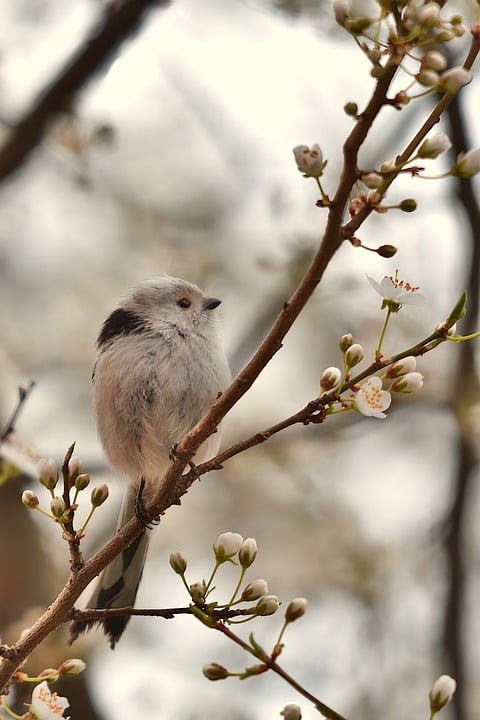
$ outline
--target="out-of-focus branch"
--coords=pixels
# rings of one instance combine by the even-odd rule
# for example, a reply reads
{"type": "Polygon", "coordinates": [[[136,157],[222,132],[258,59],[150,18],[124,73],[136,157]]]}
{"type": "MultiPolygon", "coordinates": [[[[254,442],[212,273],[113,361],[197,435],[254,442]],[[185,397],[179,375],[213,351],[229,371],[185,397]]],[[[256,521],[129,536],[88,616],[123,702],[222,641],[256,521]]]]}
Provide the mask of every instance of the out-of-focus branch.
{"type": "Polygon", "coordinates": [[[8,177],[18,169],[32,151],[42,140],[47,124],[56,115],[66,110],[70,105],[75,95],[94,74],[99,71],[112,56],[124,40],[138,29],[145,11],[154,5],[161,6],[169,4],[169,0],[125,0],[113,4],[105,10],[103,18],[58,74],[38,96],[26,113],[10,130],[4,143],[0,150],[0,182],[8,177]]]}
{"type": "MultiPolygon", "coordinates": [[[[457,411],[458,435],[456,452],[458,460],[453,485],[453,501],[446,523],[445,545],[448,569],[448,585],[443,632],[443,641],[450,673],[457,679],[458,691],[453,699],[452,708],[457,720],[464,720],[468,714],[465,705],[465,650],[463,644],[465,636],[463,624],[465,613],[466,580],[465,565],[465,551],[462,532],[465,513],[469,500],[470,482],[475,468],[478,463],[478,456],[468,432],[468,425],[463,420],[473,399],[478,399],[480,389],[475,366],[475,347],[467,342],[459,350],[456,378],[452,393],[457,411]]],[[[470,260],[466,259],[467,273],[465,284],[469,295],[468,314],[465,320],[467,333],[478,327],[479,317],[480,270],[480,210],[475,194],[472,180],[457,178],[456,191],[463,210],[468,237],[457,238],[460,243],[470,248],[470,260]]],[[[470,149],[460,97],[456,96],[446,112],[449,124],[449,134],[455,154],[470,149]]]]}

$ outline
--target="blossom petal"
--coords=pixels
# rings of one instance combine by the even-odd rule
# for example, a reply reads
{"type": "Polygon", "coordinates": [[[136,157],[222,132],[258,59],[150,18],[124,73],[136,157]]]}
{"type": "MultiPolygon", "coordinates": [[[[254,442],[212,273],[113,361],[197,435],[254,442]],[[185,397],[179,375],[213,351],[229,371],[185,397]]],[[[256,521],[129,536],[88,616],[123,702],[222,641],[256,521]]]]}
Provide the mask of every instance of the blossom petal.
{"type": "Polygon", "coordinates": [[[382,389],[382,382],[379,377],[374,376],[365,380],[361,383],[360,387],[355,396],[355,404],[358,411],[362,414],[369,417],[383,418],[387,417],[384,411],[391,405],[391,394],[387,391],[382,389]]]}

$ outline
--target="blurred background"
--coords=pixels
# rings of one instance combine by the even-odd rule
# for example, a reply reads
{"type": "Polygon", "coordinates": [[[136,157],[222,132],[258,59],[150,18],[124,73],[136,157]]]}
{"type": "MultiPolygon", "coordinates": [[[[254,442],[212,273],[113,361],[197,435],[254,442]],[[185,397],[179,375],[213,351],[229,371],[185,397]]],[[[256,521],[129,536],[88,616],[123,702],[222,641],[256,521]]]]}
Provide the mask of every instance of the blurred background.
{"type": "MultiPolygon", "coordinates": [[[[68,551],[48,522],[33,516],[19,502],[23,488],[39,490],[30,476],[36,457],[61,459],[71,442],[94,482],[109,482],[112,499],[98,511],[84,544],[87,555],[111,534],[122,492],[105,463],[97,438],[90,400],[90,378],[99,326],[131,284],[164,272],[189,279],[223,300],[223,333],[234,373],[253,353],[307,267],[320,242],[326,212],[316,207],[315,182],[303,179],[293,163],[292,146],[319,142],[328,161],[324,189],[333,194],[342,160],[342,144],[353,123],[341,109],[350,100],[363,107],[373,88],[368,64],[347,34],[334,23],[330,4],[321,0],[174,0],[170,2],[75,0],[14,0],[0,8],[0,418],[4,427],[17,401],[17,388],[33,379],[36,384],[1,455],[0,520],[0,636],[13,642],[57,594],[68,573],[68,551]]],[[[190,583],[207,576],[213,561],[210,545],[227,529],[256,538],[260,553],[248,579],[262,577],[285,604],[296,595],[308,598],[308,614],[287,633],[282,665],[302,684],[343,715],[356,720],[428,717],[428,689],[441,672],[456,676],[460,689],[444,716],[459,720],[479,717],[480,554],[477,452],[479,420],[475,343],[443,347],[418,362],[426,383],[419,394],[395,399],[385,421],[350,416],[332,419],[323,426],[296,427],[245,453],[192,487],[181,507],[170,509],[155,534],[137,603],[145,608],[187,605],[184,589],[167,564],[170,552],[181,549],[188,557],[190,583]]],[[[358,234],[366,245],[395,244],[399,253],[390,261],[347,245],[337,253],[323,281],[272,362],[223,424],[224,446],[275,424],[317,395],[322,369],[341,363],[337,339],[347,331],[372,354],[383,323],[379,297],[364,278],[394,273],[420,287],[428,302],[421,308],[405,307],[392,321],[383,350],[395,353],[425,337],[446,316],[464,288],[468,288],[470,313],[459,330],[475,329],[477,323],[479,252],[478,180],[431,182],[402,178],[390,189],[389,204],[415,196],[419,211],[372,216],[358,234]]],[[[61,630],[30,659],[33,673],[75,655],[88,661],[87,673],[60,687],[70,700],[72,719],[261,720],[278,717],[284,703],[299,703],[307,720],[317,713],[276,677],[267,675],[247,681],[207,682],[200,668],[213,660],[240,672],[250,659],[189,617],[173,619],[134,618],[113,654],[100,632],[93,632],[68,650],[61,630]]],[[[363,168],[373,168],[400,153],[434,102],[428,97],[398,112],[387,107],[369,137],[361,158],[363,168]]],[[[442,126],[459,151],[480,145],[478,77],[465,89],[442,126]]],[[[274,642],[283,618],[272,616],[254,628],[258,642],[267,647],[274,642]]],[[[219,579],[219,599],[230,594],[235,576],[228,568],[219,579]]],[[[463,61],[469,33],[450,47],[452,64],[463,61]]],[[[474,3],[451,6],[466,15],[468,27],[477,12],[474,3]]],[[[450,167],[443,158],[428,163],[433,175],[450,167]]]]}

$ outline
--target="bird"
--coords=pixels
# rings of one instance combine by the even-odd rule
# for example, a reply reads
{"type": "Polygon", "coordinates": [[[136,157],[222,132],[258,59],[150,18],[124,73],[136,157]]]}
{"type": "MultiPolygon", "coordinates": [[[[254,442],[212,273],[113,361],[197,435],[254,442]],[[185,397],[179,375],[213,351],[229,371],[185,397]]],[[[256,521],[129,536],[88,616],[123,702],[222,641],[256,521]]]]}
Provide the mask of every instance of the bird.
{"type": "MultiPolygon", "coordinates": [[[[146,502],[161,485],[163,476],[172,459],[172,450],[203,416],[216,398],[230,384],[231,374],[221,340],[218,307],[222,300],[204,294],[195,284],[179,278],[164,275],[137,283],[102,324],[97,343],[98,352],[92,375],[93,399],[99,437],[110,466],[126,484],[116,531],[138,513],[140,491],[146,502]]],[[[148,549],[151,526],[146,525],[133,542],[102,571],[87,604],[88,608],[120,608],[134,605],[148,549]]],[[[100,621],[113,650],[129,621],[129,616],[116,616],[100,621]]],[[[220,433],[217,429],[196,452],[195,461],[201,462],[215,455],[219,447],[220,433]]],[[[97,621],[77,619],[70,626],[70,642],[97,621]]]]}

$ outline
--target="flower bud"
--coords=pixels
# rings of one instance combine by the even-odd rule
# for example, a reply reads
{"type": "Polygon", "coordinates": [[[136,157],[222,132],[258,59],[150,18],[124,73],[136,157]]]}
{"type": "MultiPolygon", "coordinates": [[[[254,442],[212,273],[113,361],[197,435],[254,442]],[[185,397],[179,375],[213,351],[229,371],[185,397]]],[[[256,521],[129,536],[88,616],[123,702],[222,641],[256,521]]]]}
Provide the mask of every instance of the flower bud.
{"type": "Polygon", "coordinates": [[[185,572],[187,567],[187,561],[184,553],[178,551],[171,554],[169,559],[169,563],[174,572],[182,576],[185,572]]]}
{"type": "Polygon", "coordinates": [[[345,334],[341,337],[339,342],[339,346],[342,352],[345,352],[352,344],[353,339],[351,333],[346,333],[348,334],[345,334]]]}
{"type": "Polygon", "coordinates": [[[391,245],[383,245],[379,247],[378,247],[376,251],[378,255],[384,258],[390,258],[394,256],[397,252],[397,248],[395,246],[391,245]]]}
{"type": "Polygon", "coordinates": [[[227,678],[229,674],[228,670],[224,667],[216,663],[208,663],[202,668],[202,672],[205,677],[210,680],[214,681],[227,678]]]}
{"type": "Polygon", "coordinates": [[[347,102],[344,106],[344,111],[348,116],[352,117],[356,117],[358,114],[358,107],[357,103],[353,102],[347,102]]]}
{"type": "Polygon", "coordinates": [[[285,614],[285,619],[289,622],[293,622],[304,615],[306,610],[307,602],[306,598],[294,598],[289,604],[286,609],[285,614]]]}
{"type": "Polygon", "coordinates": [[[435,2],[429,2],[424,5],[418,9],[417,14],[417,22],[425,28],[434,28],[440,18],[440,6],[435,2]]]}
{"type": "Polygon", "coordinates": [[[392,378],[396,378],[405,375],[414,371],[416,367],[416,358],[413,356],[409,356],[394,363],[388,367],[386,371],[387,377],[392,378]]]}
{"type": "Polygon", "coordinates": [[[340,383],[342,376],[340,369],[336,367],[327,367],[323,372],[320,381],[320,386],[322,390],[327,391],[332,389],[336,387],[340,383]]]}
{"type": "Polygon", "coordinates": [[[69,477],[72,485],[78,475],[82,472],[82,465],[80,460],[78,456],[72,456],[68,463],[69,477]]]}
{"type": "Polygon", "coordinates": [[[343,26],[346,20],[350,14],[350,6],[347,0],[334,0],[333,6],[335,18],[338,23],[343,26]]]}
{"type": "Polygon", "coordinates": [[[385,161],[385,162],[381,164],[379,169],[382,174],[387,174],[393,172],[395,172],[397,168],[396,164],[392,161],[385,161]]]}
{"type": "Polygon", "coordinates": [[[432,87],[436,86],[439,80],[439,74],[433,70],[427,69],[423,69],[415,75],[415,78],[418,83],[425,87],[432,87]]]}
{"type": "Polygon", "coordinates": [[[53,490],[57,483],[59,475],[54,459],[45,460],[47,459],[41,459],[37,464],[37,470],[40,482],[43,485],[49,490],[53,490]]]}
{"type": "Polygon", "coordinates": [[[75,479],[74,484],[76,490],[80,491],[84,490],[88,486],[90,481],[90,477],[88,473],[81,473],[77,475],[75,479]]]}
{"type": "Polygon", "coordinates": [[[257,615],[264,616],[270,615],[275,613],[278,609],[280,604],[278,597],[274,595],[264,595],[258,602],[255,609],[257,615]]]}
{"type": "Polygon", "coordinates": [[[254,561],[256,557],[257,551],[257,546],[256,541],[252,538],[246,538],[242,543],[238,551],[238,556],[241,567],[245,569],[249,567],[254,561]]]}
{"type": "Polygon", "coordinates": [[[305,177],[312,177],[317,178],[321,177],[328,162],[323,160],[323,154],[318,144],[314,144],[311,148],[305,145],[296,146],[293,150],[293,152],[297,166],[300,172],[303,172],[305,177]]]}
{"type": "Polygon", "coordinates": [[[61,518],[65,512],[66,508],[65,503],[62,497],[55,496],[51,501],[50,506],[51,514],[56,518],[61,518]]]}
{"type": "Polygon", "coordinates": [[[430,710],[435,713],[442,709],[445,705],[449,703],[453,696],[456,689],[456,682],[450,675],[442,675],[434,683],[429,693],[430,710]]]}
{"type": "Polygon", "coordinates": [[[415,211],[417,208],[417,203],[415,199],[411,198],[408,198],[403,200],[402,201],[399,206],[400,211],[407,212],[407,213],[415,211]]]}
{"type": "Polygon", "coordinates": [[[61,664],[58,669],[58,675],[70,676],[80,674],[86,667],[86,663],[79,659],[68,659],[61,664]]]}
{"type": "Polygon", "coordinates": [[[447,65],[447,61],[444,55],[437,51],[433,50],[427,52],[422,58],[421,62],[422,64],[422,68],[432,70],[436,72],[440,72],[444,71],[447,65]]]}
{"type": "Polygon", "coordinates": [[[98,507],[105,502],[108,497],[109,493],[108,488],[106,484],[102,484],[93,488],[91,492],[91,503],[93,507],[98,507]]]}
{"type": "Polygon", "coordinates": [[[368,188],[373,189],[377,189],[382,184],[383,180],[382,176],[375,172],[370,172],[362,176],[362,181],[368,188]]]}
{"type": "Polygon", "coordinates": [[[301,720],[301,710],[299,706],[295,704],[287,704],[280,713],[284,718],[284,720],[301,720]]]}
{"type": "Polygon", "coordinates": [[[420,158],[433,159],[450,149],[452,145],[450,140],[445,133],[436,133],[433,137],[425,139],[418,151],[418,157],[420,158]]]}
{"type": "Polygon", "coordinates": [[[203,583],[199,582],[194,582],[189,587],[189,591],[193,601],[196,602],[203,602],[205,598],[204,599],[204,595],[205,589],[203,583]]]}
{"type": "Polygon", "coordinates": [[[363,347],[359,344],[352,344],[348,349],[345,354],[345,360],[346,364],[349,369],[360,363],[363,359],[364,355],[363,347]]]}
{"type": "Polygon", "coordinates": [[[472,72],[463,68],[463,67],[458,66],[447,70],[441,74],[437,86],[437,90],[451,94],[455,94],[462,87],[471,82],[472,78],[472,72]]]}
{"type": "Polygon", "coordinates": [[[27,508],[34,509],[39,505],[39,499],[31,490],[27,490],[22,493],[22,502],[27,508]]]}
{"type": "Polygon", "coordinates": [[[423,385],[423,376],[417,372],[411,372],[394,379],[390,387],[391,392],[411,393],[420,389],[423,385]]]}
{"type": "Polygon", "coordinates": [[[264,596],[268,594],[268,587],[266,581],[262,579],[258,579],[251,582],[246,586],[242,592],[241,596],[241,600],[247,602],[257,600],[264,596]]]}
{"type": "Polygon", "coordinates": [[[451,172],[451,174],[458,177],[467,178],[474,176],[480,172],[480,148],[475,150],[471,150],[465,153],[460,153],[457,158],[457,160],[451,172]]]}
{"type": "Polygon", "coordinates": [[[227,532],[220,534],[213,546],[213,548],[217,562],[221,563],[229,560],[238,553],[240,547],[243,542],[243,537],[237,533],[227,532]]]}

